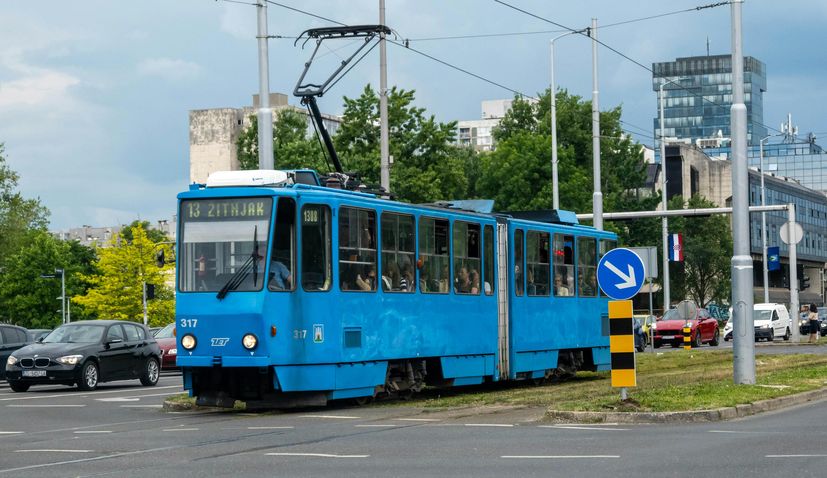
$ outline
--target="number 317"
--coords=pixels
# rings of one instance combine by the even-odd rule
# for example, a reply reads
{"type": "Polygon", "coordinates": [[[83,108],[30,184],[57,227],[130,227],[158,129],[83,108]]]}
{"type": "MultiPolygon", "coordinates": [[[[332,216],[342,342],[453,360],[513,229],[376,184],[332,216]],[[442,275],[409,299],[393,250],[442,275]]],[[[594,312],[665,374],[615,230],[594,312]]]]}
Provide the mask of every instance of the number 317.
{"type": "Polygon", "coordinates": [[[180,319],[180,326],[183,327],[188,327],[195,328],[197,324],[197,319],[180,319]]]}

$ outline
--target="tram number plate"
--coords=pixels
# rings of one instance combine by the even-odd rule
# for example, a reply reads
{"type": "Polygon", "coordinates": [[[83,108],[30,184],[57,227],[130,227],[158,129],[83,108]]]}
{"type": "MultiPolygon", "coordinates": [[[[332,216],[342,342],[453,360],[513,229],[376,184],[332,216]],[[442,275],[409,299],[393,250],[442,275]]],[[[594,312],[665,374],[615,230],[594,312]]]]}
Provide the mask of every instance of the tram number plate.
{"type": "Polygon", "coordinates": [[[45,377],[48,373],[44,370],[25,370],[23,371],[22,372],[22,376],[29,377],[45,377]]]}

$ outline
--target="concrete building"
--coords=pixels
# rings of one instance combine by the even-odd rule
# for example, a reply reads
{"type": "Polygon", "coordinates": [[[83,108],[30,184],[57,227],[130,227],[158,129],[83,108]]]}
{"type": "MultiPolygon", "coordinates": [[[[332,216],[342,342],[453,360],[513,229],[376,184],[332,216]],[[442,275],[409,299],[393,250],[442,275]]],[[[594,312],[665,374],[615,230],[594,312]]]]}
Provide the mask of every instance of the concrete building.
{"type": "MultiPolygon", "coordinates": [[[[491,151],[495,149],[495,142],[493,136],[493,130],[511,108],[514,100],[512,99],[499,99],[497,100],[486,100],[481,102],[481,119],[473,120],[464,120],[458,121],[457,127],[458,131],[457,141],[459,145],[472,147],[478,151],[491,151]]],[[[536,100],[531,99],[526,100],[536,104],[536,100]]]]}
{"type": "MultiPolygon", "coordinates": [[[[62,231],[53,231],[52,235],[61,240],[71,241],[76,240],[83,245],[89,247],[109,247],[111,240],[119,234],[126,225],[97,227],[87,225],[62,231]]],[[[173,241],[176,239],[177,231],[177,215],[173,215],[171,219],[158,220],[155,224],[150,223],[150,229],[157,230],[163,233],[173,241]]]]}
{"type": "MultiPolygon", "coordinates": [[[[701,138],[712,138],[719,134],[730,138],[730,108],[732,104],[732,74],[731,55],[713,55],[678,58],[674,61],[653,63],[653,90],[657,93],[662,83],[664,91],[664,137],[694,140],[701,138]]],[[[765,63],[747,55],[744,59],[744,98],[747,109],[748,144],[757,145],[759,140],[768,133],[763,123],[763,92],[767,91],[765,63]]],[[[659,115],[653,119],[655,138],[661,138],[659,115]]]]}
{"type": "MultiPolygon", "coordinates": [[[[824,193],[806,187],[793,178],[785,177],[768,172],[764,178],[766,194],[765,203],[769,205],[794,203],[796,207],[796,219],[804,228],[804,238],[797,246],[799,277],[808,276],[811,285],[809,289],[800,291],[800,302],[824,304],[824,270],[827,263],[827,197],[824,193]]],[[[711,157],[695,145],[680,143],[666,143],[666,161],[667,199],[679,195],[687,199],[697,193],[720,207],[731,207],[731,162],[725,156],[711,157]]],[[[776,246],[780,248],[781,270],[769,273],[770,301],[789,302],[789,248],[780,239],[780,228],[787,220],[787,211],[766,213],[768,237],[768,247],[776,246]]],[[[761,213],[752,213],[750,219],[750,249],[754,264],[754,279],[756,298],[763,301],[763,275],[761,221],[761,213]]],[[[750,205],[761,205],[761,175],[758,168],[751,167],[749,171],[750,205]]],[[[655,188],[660,189],[660,177],[655,188]]]]}
{"type": "MultiPolygon", "coordinates": [[[[190,183],[204,183],[211,172],[223,170],[240,170],[236,144],[238,137],[251,123],[251,118],[255,116],[259,103],[259,95],[253,95],[253,106],[238,108],[219,108],[189,111],[190,147],[190,183]]],[[[277,120],[279,111],[289,109],[306,115],[307,111],[303,108],[288,104],[288,96],[280,93],[270,93],[270,104],[273,111],[274,124],[277,120]]],[[[325,126],[331,135],[335,134],[341,122],[341,117],[323,114],[323,119],[325,126]]],[[[314,134],[310,117],[307,116],[308,134],[314,134]]]]}

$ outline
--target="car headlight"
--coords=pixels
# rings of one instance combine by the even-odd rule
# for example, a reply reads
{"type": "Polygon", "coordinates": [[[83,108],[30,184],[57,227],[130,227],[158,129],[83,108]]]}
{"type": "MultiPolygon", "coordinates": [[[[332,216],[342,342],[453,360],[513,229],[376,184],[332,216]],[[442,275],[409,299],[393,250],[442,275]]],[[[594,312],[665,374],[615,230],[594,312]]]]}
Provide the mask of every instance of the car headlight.
{"type": "Polygon", "coordinates": [[[246,349],[250,350],[254,349],[257,345],[257,341],[258,341],[256,336],[252,334],[245,334],[242,339],[242,344],[246,349]]]}
{"type": "Polygon", "coordinates": [[[18,359],[12,355],[10,355],[7,359],[7,364],[8,366],[12,366],[18,363],[18,359]]]}
{"type": "Polygon", "coordinates": [[[194,336],[190,334],[185,334],[181,339],[181,344],[183,348],[187,350],[191,350],[195,348],[196,344],[196,340],[194,336]]]}
{"type": "Polygon", "coordinates": [[[177,349],[175,348],[171,348],[167,353],[167,355],[177,355],[177,349]]]}
{"type": "Polygon", "coordinates": [[[657,325],[653,323],[653,324],[650,325],[650,328],[653,330],[657,330],[657,325]]]}
{"type": "Polygon", "coordinates": [[[770,325],[768,324],[764,324],[762,327],[762,328],[767,329],[771,328],[770,327],[770,325]]]}
{"type": "Polygon", "coordinates": [[[55,359],[56,362],[66,365],[76,365],[83,357],[83,355],[66,355],[68,356],[63,356],[55,359]]]}

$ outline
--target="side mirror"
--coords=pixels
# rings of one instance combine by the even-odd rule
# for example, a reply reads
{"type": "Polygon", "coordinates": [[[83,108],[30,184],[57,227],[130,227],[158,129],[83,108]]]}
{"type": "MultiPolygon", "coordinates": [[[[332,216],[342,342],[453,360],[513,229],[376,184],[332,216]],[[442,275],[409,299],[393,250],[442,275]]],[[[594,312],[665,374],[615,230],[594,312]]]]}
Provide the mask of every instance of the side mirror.
{"type": "Polygon", "coordinates": [[[107,341],[105,345],[107,349],[111,347],[114,344],[122,343],[124,341],[121,339],[112,339],[107,341]]]}
{"type": "Polygon", "coordinates": [[[39,337],[36,339],[36,343],[42,343],[44,338],[45,337],[39,337]]]}

